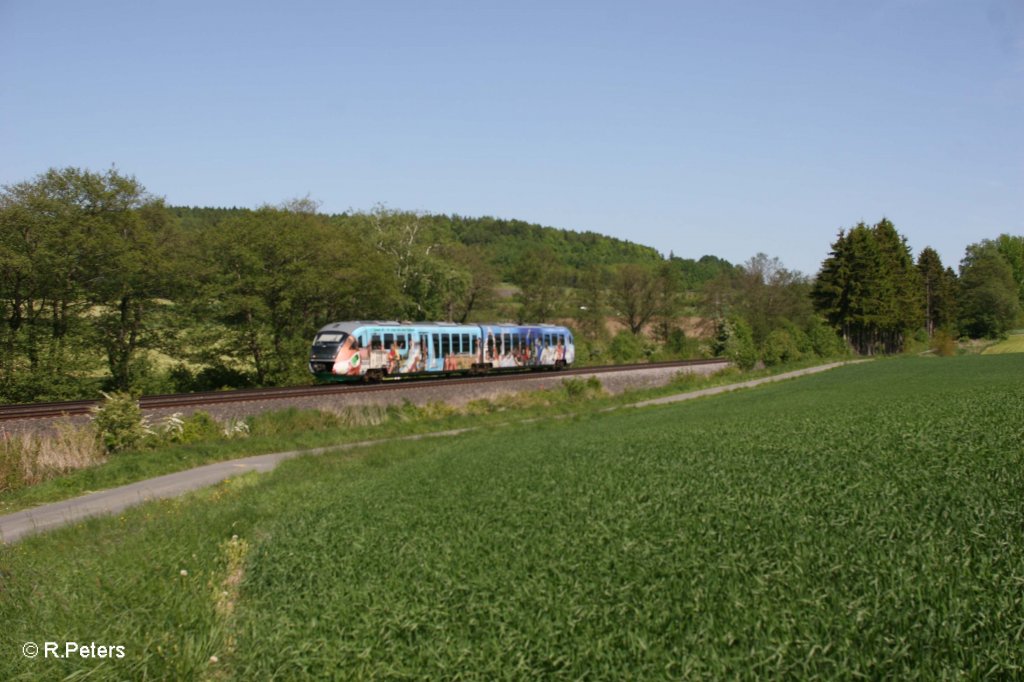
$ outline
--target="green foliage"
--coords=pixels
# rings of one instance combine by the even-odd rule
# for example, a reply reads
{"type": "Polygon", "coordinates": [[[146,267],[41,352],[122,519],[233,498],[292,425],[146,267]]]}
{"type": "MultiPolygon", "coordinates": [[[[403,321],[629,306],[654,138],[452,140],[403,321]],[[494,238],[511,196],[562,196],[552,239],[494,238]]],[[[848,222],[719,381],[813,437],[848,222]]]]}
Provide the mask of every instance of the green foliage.
{"type": "Polygon", "coordinates": [[[52,356],[76,359],[83,345],[105,356],[112,389],[125,390],[133,384],[132,366],[138,349],[152,341],[151,319],[155,298],[171,293],[175,260],[167,250],[173,238],[173,225],[161,201],[148,195],[139,182],[112,169],[103,174],[69,168],[50,170],[32,180],[4,187],[0,195],[0,300],[4,305],[6,322],[0,329],[0,381],[16,391],[27,386],[18,374],[26,372],[62,381],[82,368],[73,363],[65,367],[52,362],[52,356]]]}
{"type": "Polygon", "coordinates": [[[765,365],[770,366],[796,361],[801,358],[802,354],[795,340],[788,330],[776,329],[769,333],[764,345],[763,358],[765,365]]]}
{"type": "Polygon", "coordinates": [[[933,335],[937,330],[952,325],[957,318],[956,309],[957,279],[951,268],[944,268],[938,253],[926,246],[919,255],[916,267],[919,273],[922,291],[925,327],[928,335],[933,335]]]}
{"type": "Polygon", "coordinates": [[[718,278],[708,283],[704,291],[704,310],[713,317],[729,316],[743,318],[750,326],[755,345],[763,345],[771,331],[788,324],[806,325],[811,318],[808,280],[799,273],[786,269],[778,258],[771,258],[761,252],[742,265],[725,272],[718,278]]]}
{"type": "Polygon", "coordinates": [[[1016,235],[1002,234],[993,241],[997,250],[1010,267],[1014,280],[1017,285],[1020,304],[1024,308],[1024,236],[1016,235]]]}
{"type": "Polygon", "coordinates": [[[214,441],[224,436],[224,428],[206,411],[196,411],[184,418],[179,414],[174,414],[156,426],[154,445],[172,443],[183,444],[214,441]]]}
{"type": "Polygon", "coordinates": [[[604,392],[603,386],[600,381],[596,376],[591,376],[586,379],[576,378],[570,378],[562,381],[561,387],[566,399],[572,402],[579,402],[599,396],[604,392]]]}
{"type": "Polygon", "coordinates": [[[815,307],[857,352],[868,355],[879,352],[896,353],[902,350],[907,335],[919,326],[922,317],[920,276],[912,260],[909,246],[890,221],[884,219],[872,227],[860,223],[848,231],[841,231],[813,285],[812,296],[815,307]]]}
{"type": "Polygon", "coordinates": [[[743,319],[734,319],[730,324],[728,338],[726,342],[724,355],[742,369],[747,370],[753,368],[759,358],[750,326],[743,319]]]}
{"type": "Polygon", "coordinates": [[[1021,309],[1017,286],[1014,280],[1012,268],[992,241],[969,246],[961,266],[959,299],[960,325],[962,332],[973,338],[995,338],[1005,333],[1014,326],[1021,309]]]}
{"type": "Polygon", "coordinates": [[[957,351],[957,345],[956,338],[946,330],[939,330],[931,337],[930,349],[937,355],[941,357],[950,357],[956,355],[957,351]]]}
{"type": "Polygon", "coordinates": [[[746,370],[754,367],[758,359],[758,352],[753,340],[753,335],[750,327],[742,318],[720,319],[716,326],[716,331],[712,346],[713,355],[717,357],[725,357],[732,361],[740,368],[746,370]]]}
{"type": "Polygon", "coordinates": [[[149,433],[136,397],[131,394],[123,392],[103,393],[104,400],[93,410],[92,423],[105,450],[110,453],[116,453],[135,448],[142,444],[149,433]]]}
{"type": "Polygon", "coordinates": [[[848,354],[848,350],[843,341],[827,323],[822,318],[815,318],[809,325],[807,336],[813,353],[817,356],[823,358],[834,358],[848,354]]]}
{"type": "Polygon", "coordinates": [[[644,352],[644,347],[642,341],[635,335],[627,330],[622,330],[615,335],[610,343],[608,351],[614,361],[620,364],[636,361],[642,357],[644,352]]]}

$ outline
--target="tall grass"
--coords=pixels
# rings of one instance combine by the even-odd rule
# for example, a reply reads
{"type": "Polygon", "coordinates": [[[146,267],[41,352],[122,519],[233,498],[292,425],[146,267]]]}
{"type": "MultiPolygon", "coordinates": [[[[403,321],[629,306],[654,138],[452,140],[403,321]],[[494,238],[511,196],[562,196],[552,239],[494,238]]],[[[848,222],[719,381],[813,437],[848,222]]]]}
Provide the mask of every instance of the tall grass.
{"type": "Polygon", "coordinates": [[[95,466],[106,461],[105,449],[99,444],[95,430],[89,425],[82,426],[63,421],[57,421],[52,433],[0,433],[0,493],[26,486],[32,486],[77,470],[95,466]]]}

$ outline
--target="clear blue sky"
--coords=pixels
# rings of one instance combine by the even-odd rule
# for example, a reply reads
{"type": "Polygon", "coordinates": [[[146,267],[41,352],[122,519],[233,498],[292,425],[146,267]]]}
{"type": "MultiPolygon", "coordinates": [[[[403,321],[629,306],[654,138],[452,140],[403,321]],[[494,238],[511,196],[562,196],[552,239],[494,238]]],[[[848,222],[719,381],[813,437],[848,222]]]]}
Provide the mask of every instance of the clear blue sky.
{"type": "Polygon", "coordinates": [[[1024,2],[1020,0],[949,0],[585,2],[249,2],[0,0],[0,185],[27,180],[51,167],[78,166],[101,171],[114,164],[172,204],[251,207],[309,195],[331,213],[385,204],[391,208],[511,218],[626,238],[686,257],[714,254],[739,263],[761,250],[808,274],[816,272],[839,228],[890,217],[916,252],[930,244],[954,267],[967,244],[1005,232],[1024,235],[1024,2]]]}

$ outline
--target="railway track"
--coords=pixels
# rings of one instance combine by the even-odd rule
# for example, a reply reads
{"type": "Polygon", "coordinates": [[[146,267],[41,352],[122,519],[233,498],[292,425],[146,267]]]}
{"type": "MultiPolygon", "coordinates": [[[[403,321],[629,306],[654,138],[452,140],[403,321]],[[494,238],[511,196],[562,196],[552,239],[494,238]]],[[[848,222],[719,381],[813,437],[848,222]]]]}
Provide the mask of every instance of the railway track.
{"type": "MultiPolygon", "coordinates": [[[[309,386],[246,389],[180,394],[145,396],[139,400],[142,411],[177,408],[191,408],[231,403],[282,400],[339,394],[353,394],[414,388],[418,386],[465,385],[473,383],[513,381],[549,376],[554,372],[532,372],[525,371],[473,377],[427,377],[394,379],[378,384],[333,384],[309,386]]],[[[82,400],[78,401],[4,405],[0,406],[0,422],[87,414],[101,401],[82,400]]],[[[557,376],[570,376],[584,374],[599,374],[649,369],[728,364],[727,360],[716,359],[628,365],[575,368],[559,371],[557,376]]]]}

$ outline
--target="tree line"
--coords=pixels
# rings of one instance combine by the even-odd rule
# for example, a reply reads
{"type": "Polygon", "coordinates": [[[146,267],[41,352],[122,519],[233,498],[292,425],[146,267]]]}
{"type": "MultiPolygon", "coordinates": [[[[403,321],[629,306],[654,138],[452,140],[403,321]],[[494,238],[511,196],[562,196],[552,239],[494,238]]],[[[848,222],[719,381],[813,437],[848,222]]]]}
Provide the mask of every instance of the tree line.
{"type": "Polygon", "coordinates": [[[1024,257],[1019,238],[1006,236],[970,247],[957,276],[927,248],[914,264],[904,241],[889,222],[843,231],[816,279],[787,270],[778,260],[761,254],[738,266],[711,255],[692,260],[594,233],[559,230],[513,220],[423,214],[378,207],[328,216],[309,198],[254,209],[170,207],[133,177],[112,169],[102,172],[62,167],[0,190],[0,401],[19,402],[96,397],[101,389],[152,393],[308,382],[305,364],[311,335],[325,322],[343,319],[566,321],[576,329],[578,360],[599,362],[710,354],[729,355],[744,364],[782,362],[810,355],[828,356],[845,351],[843,341],[858,352],[895,352],[918,329],[975,335],[1002,333],[1018,310],[1024,257]],[[1013,301],[1004,300],[1007,281],[1015,283],[1013,301]]]}
{"type": "Polygon", "coordinates": [[[1024,300],[1024,237],[1002,234],[998,238],[969,245],[959,265],[959,273],[944,265],[935,249],[926,246],[915,260],[906,239],[899,234],[891,221],[884,219],[872,226],[861,223],[848,230],[841,231],[815,280],[811,293],[815,307],[857,353],[866,354],[902,352],[909,337],[919,330],[929,338],[939,334],[949,337],[994,338],[1004,334],[1018,323],[1024,300]]]}

